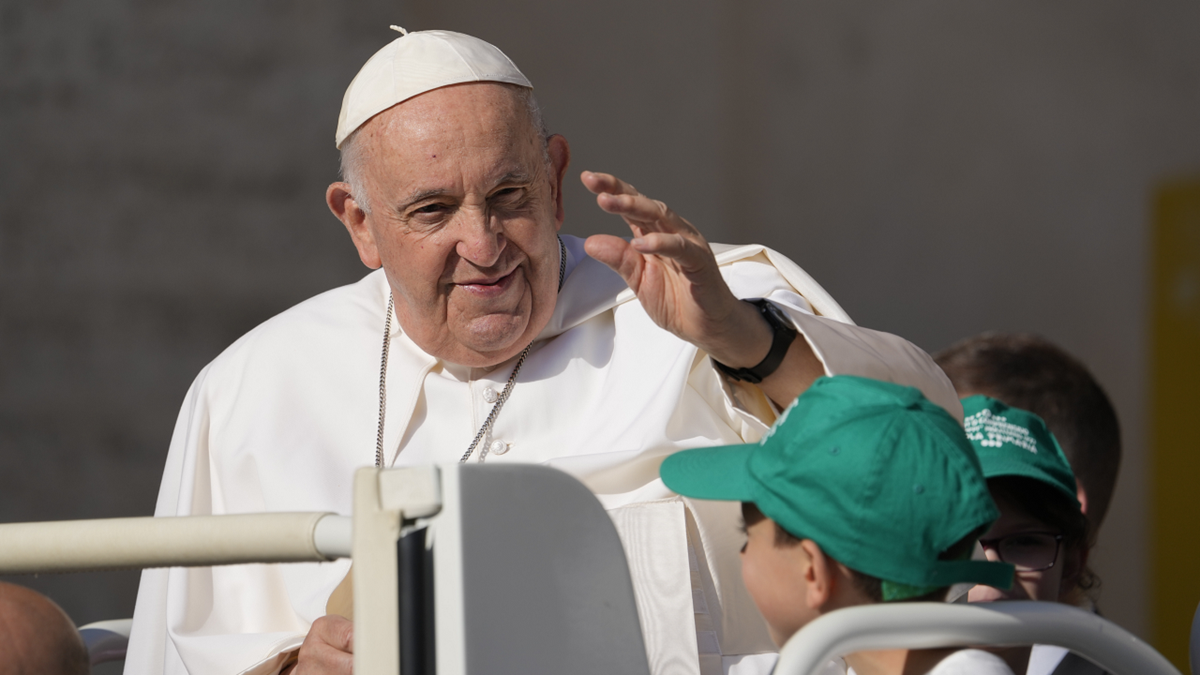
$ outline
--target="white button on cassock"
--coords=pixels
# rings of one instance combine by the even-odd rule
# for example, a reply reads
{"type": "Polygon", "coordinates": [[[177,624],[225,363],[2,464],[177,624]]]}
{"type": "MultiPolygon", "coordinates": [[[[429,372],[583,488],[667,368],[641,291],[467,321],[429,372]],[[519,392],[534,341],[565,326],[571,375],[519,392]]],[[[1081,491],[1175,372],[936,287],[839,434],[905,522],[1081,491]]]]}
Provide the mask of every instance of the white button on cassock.
{"type": "Polygon", "coordinates": [[[493,440],[489,447],[489,452],[496,455],[503,455],[508,451],[509,445],[501,440],[493,440]]]}
{"type": "Polygon", "coordinates": [[[498,400],[499,396],[498,392],[494,389],[488,386],[483,392],[483,397],[486,402],[490,404],[494,404],[498,400]]]}

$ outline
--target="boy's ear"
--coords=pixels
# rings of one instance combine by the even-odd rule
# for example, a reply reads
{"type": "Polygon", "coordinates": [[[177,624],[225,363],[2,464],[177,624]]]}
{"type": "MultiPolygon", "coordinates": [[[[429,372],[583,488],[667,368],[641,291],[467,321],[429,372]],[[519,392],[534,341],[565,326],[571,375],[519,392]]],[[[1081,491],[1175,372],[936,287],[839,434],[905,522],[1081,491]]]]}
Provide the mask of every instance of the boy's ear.
{"type": "Polygon", "coordinates": [[[799,543],[808,558],[808,563],[803,576],[806,588],[806,604],[810,609],[823,610],[832,598],[837,581],[837,563],[827,556],[816,542],[809,539],[804,539],[799,543]]]}

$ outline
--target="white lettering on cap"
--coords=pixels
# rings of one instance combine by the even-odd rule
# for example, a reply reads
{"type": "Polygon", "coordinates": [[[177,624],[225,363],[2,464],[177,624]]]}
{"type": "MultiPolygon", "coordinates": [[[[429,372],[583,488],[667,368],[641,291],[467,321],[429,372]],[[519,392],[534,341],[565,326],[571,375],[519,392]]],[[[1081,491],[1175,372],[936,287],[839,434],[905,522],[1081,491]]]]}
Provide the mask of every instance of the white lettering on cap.
{"type": "Polygon", "coordinates": [[[978,442],[984,447],[1001,447],[1005,442],[1037,454],[1037,446],[1029,430],[1019,425],[1008,422],[1006,417],[993,414],[990,410],[984,409],[964,419],[964,428],[969,439],[978,442]]]}

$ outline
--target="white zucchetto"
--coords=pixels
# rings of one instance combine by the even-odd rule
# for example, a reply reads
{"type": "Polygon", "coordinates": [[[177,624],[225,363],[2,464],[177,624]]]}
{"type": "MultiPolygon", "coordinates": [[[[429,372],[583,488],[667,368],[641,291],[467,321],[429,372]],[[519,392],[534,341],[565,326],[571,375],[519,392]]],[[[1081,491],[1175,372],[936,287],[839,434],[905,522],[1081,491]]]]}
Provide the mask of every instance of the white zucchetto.
{"type": "Polygon", "coordinates": [[[338,149],[346,138],[373,116],[412,97],[441,87],[468,82],[501,82],[533,89],[532,85],[509,58],[494,46],[477,38],[456,32],[433,30],[408,33],[397,27],[392,27],[405,34],[383,47],[366,62],[347,88],[339,116],[335,140],[338,149]]]}

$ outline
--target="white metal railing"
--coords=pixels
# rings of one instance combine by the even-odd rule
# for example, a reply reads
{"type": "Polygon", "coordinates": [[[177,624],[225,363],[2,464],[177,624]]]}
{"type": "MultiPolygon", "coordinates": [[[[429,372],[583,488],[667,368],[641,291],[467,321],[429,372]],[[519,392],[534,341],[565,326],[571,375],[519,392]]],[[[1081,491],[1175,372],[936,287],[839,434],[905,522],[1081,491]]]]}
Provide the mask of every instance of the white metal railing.
{"type": "Polygon", "coordinates": [[[891,603],[854,607],[831,612],[810,623],[789,640],[781,651],[775,675],[809,675],[831,659],[858,651],[885,649],[1034,644],[1058,645],[1077,653],[1115,675],[1181,675],[1164,657],[1136,636],[1095,614],[1057,603],[1014,601],[970,605],[937,603],[891,603]]]}
{"type": "Polygon", "coordinates": [[[300,512],[154,518],[150,517],[0,524],[0,574],[14,574],[155,567],[220,565],[244,563],[326,561],[351,555],[351,517],[318,512],[300,512]]]}

